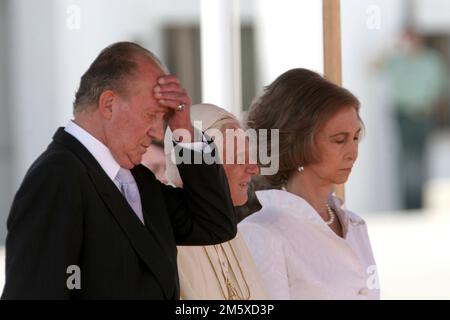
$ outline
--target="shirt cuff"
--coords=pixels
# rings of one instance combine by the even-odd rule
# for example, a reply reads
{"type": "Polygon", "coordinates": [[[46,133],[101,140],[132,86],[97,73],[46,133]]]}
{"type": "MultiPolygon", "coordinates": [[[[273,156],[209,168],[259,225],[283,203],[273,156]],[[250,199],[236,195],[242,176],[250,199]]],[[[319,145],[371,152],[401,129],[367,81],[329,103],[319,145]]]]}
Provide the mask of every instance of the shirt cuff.
{"type": "Polygon", "coordinates": [[[206,142],[193,142],[191,143],[177,143],[177,145],[183,148],[192,150],[197,152],[201,152],[204,151],[207,146],[208,146],[206,142]]]}
{"type": "Polygon", "coordinates": [[[208,139],[206,137],[202,132],[194,127],[194,130],[198,132],[197,138],[201,133],[201,139],[202,141],[191,142],[187,142],[183,143],[184,142],[177,142],[174,138],[173,141],[174,143],[183,148],[189,149],[194,151],[197,152],[201,152],[208,153],[212,151],[212,150],[209,145],[208,139]]]}

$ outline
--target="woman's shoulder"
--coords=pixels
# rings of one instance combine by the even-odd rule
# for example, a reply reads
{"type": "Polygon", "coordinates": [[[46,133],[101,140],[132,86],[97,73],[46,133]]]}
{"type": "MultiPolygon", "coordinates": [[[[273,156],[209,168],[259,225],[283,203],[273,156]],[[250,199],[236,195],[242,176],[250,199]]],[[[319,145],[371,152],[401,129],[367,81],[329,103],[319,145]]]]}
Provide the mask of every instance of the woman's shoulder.
{"type": "Polygon", "coordinates": [[[238,224],[238,231],[243,234],[250,233],[272,233],[275,228],[273,221],[277,220],[275,215],[274,215],[266,209],[262,207],[262,209],[245,218],[245,219],[238,224]]]}
{"type": "Polygon", "coordinates": [[[334,203],[334,207],[339,209],[340,211],[344,213],[345,217],[348,221],[350,223],[354,225],[365,225],[366,223],[364,219],[353,211],[348,209],[345,204],[343,200],[342,200],[334,194],[332,194],[332,200],[334,203]]]}
{"type": "Polygon", "coordinates": [[[256,225],[269,230],[277,230],[283,233],[289,230],[297,228],[311,217],[311,207],[305,200],[298,196],[284,190],[271,189],[267,190],[256,191],[256,195],[262,207],[260,210],[245,218],[239,225],[256,225]]]}
{"type": "Polygon", "coordinates": [[[266,234],[275,235],[276,231],[283,222],[282,212],[275,206],[269,206],[262,204],[262,208],[259,210],[248,216],[238,224],[238,229],[241,234],[245,237],[249,234],[259,234],[263,235],[266,234]]]}
{"type": "Polygon", "coordinates": [[[360,244],[365,243],[371,251],[370,246],[369,233],[367,225],[365,220],[359,215],[352,211],[347,209],[343,209],[346,215],[346,222],[348,233],[347,238],[351,241],[355,241],[360,244]]]}
{"type": "Polygon", "coordinates": [[[272,197],[275,190],[267,190],[263,191],[258,191],[257,194],[258,199],[262,207],[261,209],[248,216],[238,224],[241,225],[257,225],[261,227],[269,230],[274,228],[278,224],[283,222],[284,211],[282,207],[278,205],[276,201],[273,201],[272,197]]]}
{"type": "Polygon", "coordinates": [[[346,208],[343,209],[348,219],[348,222],[353,226],[366,226],[366,222],[361,216],[350,210],[346,208]]]}

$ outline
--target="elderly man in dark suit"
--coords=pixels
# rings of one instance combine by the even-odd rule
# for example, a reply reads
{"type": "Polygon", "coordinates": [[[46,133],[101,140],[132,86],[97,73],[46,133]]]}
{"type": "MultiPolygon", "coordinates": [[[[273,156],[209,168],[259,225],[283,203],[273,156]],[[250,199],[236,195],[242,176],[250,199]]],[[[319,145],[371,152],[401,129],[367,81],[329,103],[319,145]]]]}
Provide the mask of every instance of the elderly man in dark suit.
{"type": "Polygon", "coordinates": [[[206,136],[194,142],[194,133],[190,118],[190,98],[175,76],[168,75],[159,61],[151,52],[134,43],[120,42],[105,48],[94,61],[81,79],[74,104],[74,119],[64,128],[58,129],[46,151],[32,164],[14,199],[8,220],[8,234],[6,242],[6,279],[2,299],[179,299],[179,290],[176,259],[176,245],[210,245],[230,240],[236,235],[236,220],[230,197],[226,178],[220,165],[182,163],[178,166],[184,185],[183,189],[169,187],[158,182],[153,173],[140,164],[142,156],[154,137],[161,138],[164,120],[175,133],[184,130],[183,141],[174,141],[179,155],[190,155],[192,159],[201,159],[212,148],[206,136]]]}

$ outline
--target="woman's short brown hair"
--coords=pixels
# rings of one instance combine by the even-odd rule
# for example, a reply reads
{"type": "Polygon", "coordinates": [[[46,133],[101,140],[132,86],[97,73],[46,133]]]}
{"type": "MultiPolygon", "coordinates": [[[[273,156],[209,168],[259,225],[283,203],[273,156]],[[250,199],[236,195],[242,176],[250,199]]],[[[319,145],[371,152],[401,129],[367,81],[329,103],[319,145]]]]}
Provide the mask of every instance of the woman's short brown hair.
{"type": "MultiPolygon", "coordinates": [[[[286,183],[290,176],[299,166],[303,166],[320,161],[315,146],[315,137],[317,133],[330,118],[343,108],[351,107],[355,108],[359,116],[360,103],[356,97],[349,91],[327,80],[320,75],[309,70],[299,68],[287,71],[278,77],[275,81],[265,88],[263,94],[253,102],[250,108],[247,121],[247,127],[254,129],[279,129],[279,169],[277,173],[266,178],[272,186],[279,187],[286,183]]],[[[267,140],[267,147],[270,149],[271,143],[267,140]]],[[[273,154],[269,149],[267,154],[273,154]]],[[[269,140],[272,135],[268,134],[269,140]]]]}

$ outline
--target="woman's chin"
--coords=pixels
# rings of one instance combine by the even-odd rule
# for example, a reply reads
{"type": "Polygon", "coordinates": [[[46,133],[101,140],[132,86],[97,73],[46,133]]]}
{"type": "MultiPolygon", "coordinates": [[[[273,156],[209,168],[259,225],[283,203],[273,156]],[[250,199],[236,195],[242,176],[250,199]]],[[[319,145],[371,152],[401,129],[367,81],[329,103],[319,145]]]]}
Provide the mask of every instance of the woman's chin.
{"type": "Polygon", "coordinates": [[[339,184],[343,184],[347,182],[349,177],[348,173],[347,175],[339,176],[335,178],[333,183],[339,185],[339,184]]]}

